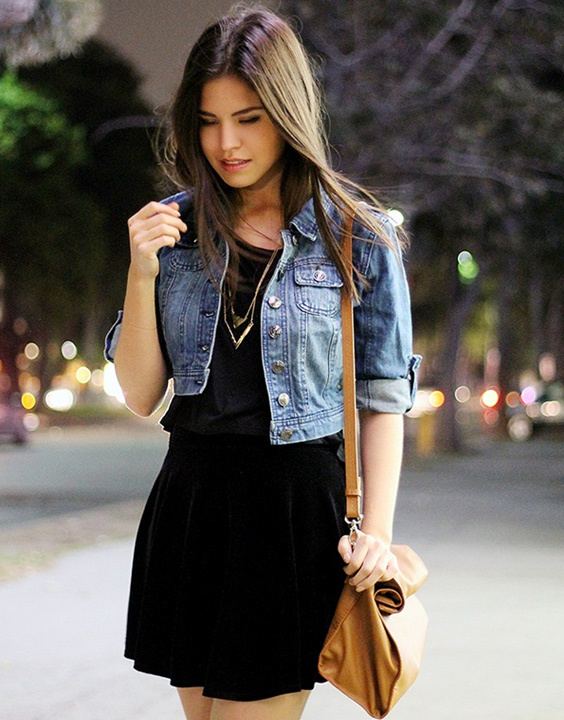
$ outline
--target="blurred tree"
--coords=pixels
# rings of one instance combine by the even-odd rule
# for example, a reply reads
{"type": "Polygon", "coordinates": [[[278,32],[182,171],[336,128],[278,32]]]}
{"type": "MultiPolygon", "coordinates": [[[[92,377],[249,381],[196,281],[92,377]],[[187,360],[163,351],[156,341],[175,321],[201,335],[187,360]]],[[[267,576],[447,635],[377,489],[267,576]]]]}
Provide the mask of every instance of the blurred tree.
{"type": "Polygon", "coordinates": [[[100,41],[88,41],[78,55],[36,67],[19,69],[20,77],[47,92],[55,99],[71,122],[84,128],[88,159],[76,175],[77,188],[102,210],[105,225],[95,244],[88,248],[95,299],[84,316],[80,331],[83,354],[92,360],[100,357],[102,335],[123,301],[129,254],[126,219],[145,203],[155,197],[156,165],[149,128],[161,123],[139,94],[140,78],[134,69],[113,49],[100,41]]]}
{"type": "MultiPolygon", "coordinates": [[[[440,439],[446,448],[459,446],[453,393],[459,380],[458,363],[463,332],[481,295],[488,290],[499,307],[498,335],[503,384],[514,382],[517,372],[531,361],[530,343],[514,343],[522,327],[505,321],[524,309],[530,325],[528,290],[538,288],[536,334],[555,324],[556,305],[562,310],[562,289],[556,295],[548,278],[554,276],[553,260],[562,257],[563,237],[541,208],[557,206],[564,188],[564,129],[562,105],[564,86],[564,5],[536,0],[430,0],[422,4],[404,0],[354,0],[346,1],[284,0],[282,7],[300,19],[302,36],[312,52],[320,58],[331,118],[331,140],[344,170],[363,182],[373,183],[408,211],[414,236],[408,268],[412,277],[415,326],[418,334],[431,334],[442,346],[436,363],[427,362],[427,379],[440,385],[446,396],[440,439]],[[479,273],[465,278],[457,261],[461,250],[471,253],[479,273]]],[[[535,352],[548,343],[537,337],[535,352]]]]}
{"type": "Polygon", "coordinates": [[[70,123],[55,102],[23,84],[11,73],[5,73],[0,80],[0,192],[4,201],[0,205],[0,264],[4,277],[3,312],[0,327],[0,355],[7,380],[2,384],[5,392],[17,391],[16,357],[26,339],[33,337],[46,349],[48,340],[68,330],[92,300],[91,265],[83,248],[97,240],[102,231],[101,210],[75,186],[74,177],[76,170],[86,162],[87,156],[83,129],[70,123]],[[81,243],[73,242],[73,238],[81,238],[81,243]]]}
{"type": "MultiPolygon", "coordinates": [[[[138,93],[139,79],[130,66],[108,47],[91,41],[79,56],[53,62],[48,65],[4,73],[0,78],[0,190],[4,199],[0,207],[0,267],[4,278],[0,346],[0,356],[14,391],[17,376],[16,357],[30,338],[44,348],[57,345],[67,337],[77,341],[82,359],[92,363],[101,360],[103,335],[122,302],[129,256],[126,218],[154,195],[155,162],[147,127],[156,124],[138,93]]],[[[54,369],[46,367],[49,353],[42,354],[44,380],[54,369]]]]}

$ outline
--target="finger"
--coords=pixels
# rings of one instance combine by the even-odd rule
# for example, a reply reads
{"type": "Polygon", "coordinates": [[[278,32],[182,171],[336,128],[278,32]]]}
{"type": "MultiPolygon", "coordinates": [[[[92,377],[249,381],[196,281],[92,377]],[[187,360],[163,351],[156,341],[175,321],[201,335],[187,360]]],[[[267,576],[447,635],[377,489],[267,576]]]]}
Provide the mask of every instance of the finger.
{"type": "MultiPolygon", "coordinates": [[[[371,572],[365,573],[370,567],[370,559],[367,559],[364,566],[355,577],[355,583],[356,589],[360,592],[375,585],[378,582],[382,582],[390,580],[396,575],[398,569],[396,557],[389,553],[378,558],[371,572]]],[[[351,579],[350,584],[354,584],[351,579]]]]}
{"type": "Polygon", "coordinates": [[[343,535],[340,539],[338,546],[338,551],[342,558],[344,563],[347,564],[351,561],[352,555],[352,549],[350,544],[350,540],[348,535],[343,535]]]}
{"type": "Polygon", "coordinates": [[[352,552],[351,559],[344,569],[344,572],[350,577],[356,576],[356,575],[364,563],[369,548],[365,545],[361,545],[357,544],[352,552]]]}
{"type": "Polygon", "coordinates": [[[395,577],[398,571],[398,566],[397,559],[394,555],[390,553],[390,558],[386,568],[380,579],[380,580],[385,581],[389,580],[395,577]]]}
{"type": "Polygon", "coordinates": [[[152,216],[160,213],[174,217],[180,217],[179,207],[177,203],[161,203],[153,201],[146,205],[130,218],[129,219],[128,224],[152,217],[152,216]]]}
{"type": "Polygon", "coordinates": [[[142,249],[144,245],[160,239],[164,244],[173,245],[180,240],[181,233],[181,229],[172,224],[161,222],[162,223],[151,224],[151,227],[135,228],[130,231],[130,237],[131,243],[134,249],[142,249]],[[172,244],[169,240],[172,239],[172,244]]]}
{"type": "Polygon", "coordinates": [[[366,553],[363,562],[361,566],[349,582],[352,585],[356,587],[363,583],[364,587],[368,578],[376,572],[379,577],[385,569],[388,562],[382,557],[381,550],[375,547],[371,547],[366,553]]]}
{"type": "Polygon", "coordinates": [[[155,230],[162,234],[162,228],[173,228],[179,232],[187,232],[187,226],[181,218],[162,214],[159,213],[148,218],[132,222],[129,226],[131,236],[136,236],[148,231],[155,230]]]}

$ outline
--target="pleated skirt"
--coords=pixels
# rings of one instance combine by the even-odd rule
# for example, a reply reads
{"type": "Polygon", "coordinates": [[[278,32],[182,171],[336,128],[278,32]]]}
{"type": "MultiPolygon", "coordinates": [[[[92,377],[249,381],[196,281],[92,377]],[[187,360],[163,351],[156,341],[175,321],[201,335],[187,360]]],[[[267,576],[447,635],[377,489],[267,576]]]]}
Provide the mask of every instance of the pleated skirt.
{"type": "Polygon", "coordinates": [[[251,701],[311,688],[323,678],[317,673],[317,660],[344,582],[343,563],[337,551],[338,540],[345,532],[344,467],[332,445],[319,444],[270,445],[267,438],[243,436],[202,436],[178,427],[172,430],[168,453],[148,500],[138,530],[133,563],[125,653],[139,671],[167,677],[176,687],[203,687],[205,696],[232,700],[251,701]]]}

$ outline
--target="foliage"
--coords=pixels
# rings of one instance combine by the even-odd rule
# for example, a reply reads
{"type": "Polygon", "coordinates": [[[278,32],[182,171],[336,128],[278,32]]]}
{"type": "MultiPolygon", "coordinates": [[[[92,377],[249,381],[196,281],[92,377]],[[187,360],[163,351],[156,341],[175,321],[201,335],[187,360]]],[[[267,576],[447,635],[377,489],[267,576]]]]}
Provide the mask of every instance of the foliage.
{"type": "Polygon", "coordinates": [[[91,254],[99,269],[93,281],[96,287],[95,303],[97,314],[89,334],[93,342],[99,343],[99,336],[122,303],[129,257],[129,249],[126,219],[155,195],[155,162],[151,138],[146,129],[155,123],[146,103],[139,95],[140,79],[135,70],[110,47],[98,41],[89,41],[79,55],[38,67],[21,69],[19,75],[36,87],[41,88],[55,98],[71,122],[85,129],[89,158],[75,180],[81,192],[88,195],[104,212],[104,228],[91,254]]]}
{"type": "Polygon", "coordinates": [[[98,138],[95,131],[108,121],[133,115],[147,118],[148,110],[138,94],[139,77],[118,55],[100,43],[91,42],[80,55],[39,67],[3,73],[0,79],[0,190],[5,201],[0,205],[0,266],[5,277],[4,318],[0,320],[0,356],[14,380],[14,356],[30,338],[43,346],[69,337],[77,341],[83,359],[93,363],[101,359],[103,334],[122,302],[128,261],[127,217],[153,196],[154,158],[147,130],[125,128],[98,138]],[[11,329],[15,318],[25,317],[26,335],[14,337],[11,329]]]}

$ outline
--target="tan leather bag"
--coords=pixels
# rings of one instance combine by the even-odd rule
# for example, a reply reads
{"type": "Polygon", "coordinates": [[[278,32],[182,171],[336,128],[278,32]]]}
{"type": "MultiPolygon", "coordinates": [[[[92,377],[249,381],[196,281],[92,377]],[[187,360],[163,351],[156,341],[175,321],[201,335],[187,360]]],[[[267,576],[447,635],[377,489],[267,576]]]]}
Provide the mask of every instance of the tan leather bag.
{"type": "MultiPolygon", "coordinates": [[[[318,662],[319,673],[340,690],[363,707],[370,716],[377,718],[385,717],[414,681],[420,669],[429,618],[415,594],[428,576],[427,568],[417,554],[407,545],[392,545],[391,549],[398,561],[399,571],[392,580],[378,583],[372,588],[359,593],[346,582],[318,662]]],[[[352,299],[343,291],[343,335],[345,438],[347,517],[353,535],[360,526],[360,483],[358,464],[354,367],[354,340],[352,299]]],[[[352,261],[352,219],[349,220],[343,243],[350,267],[352,261]]]]}

